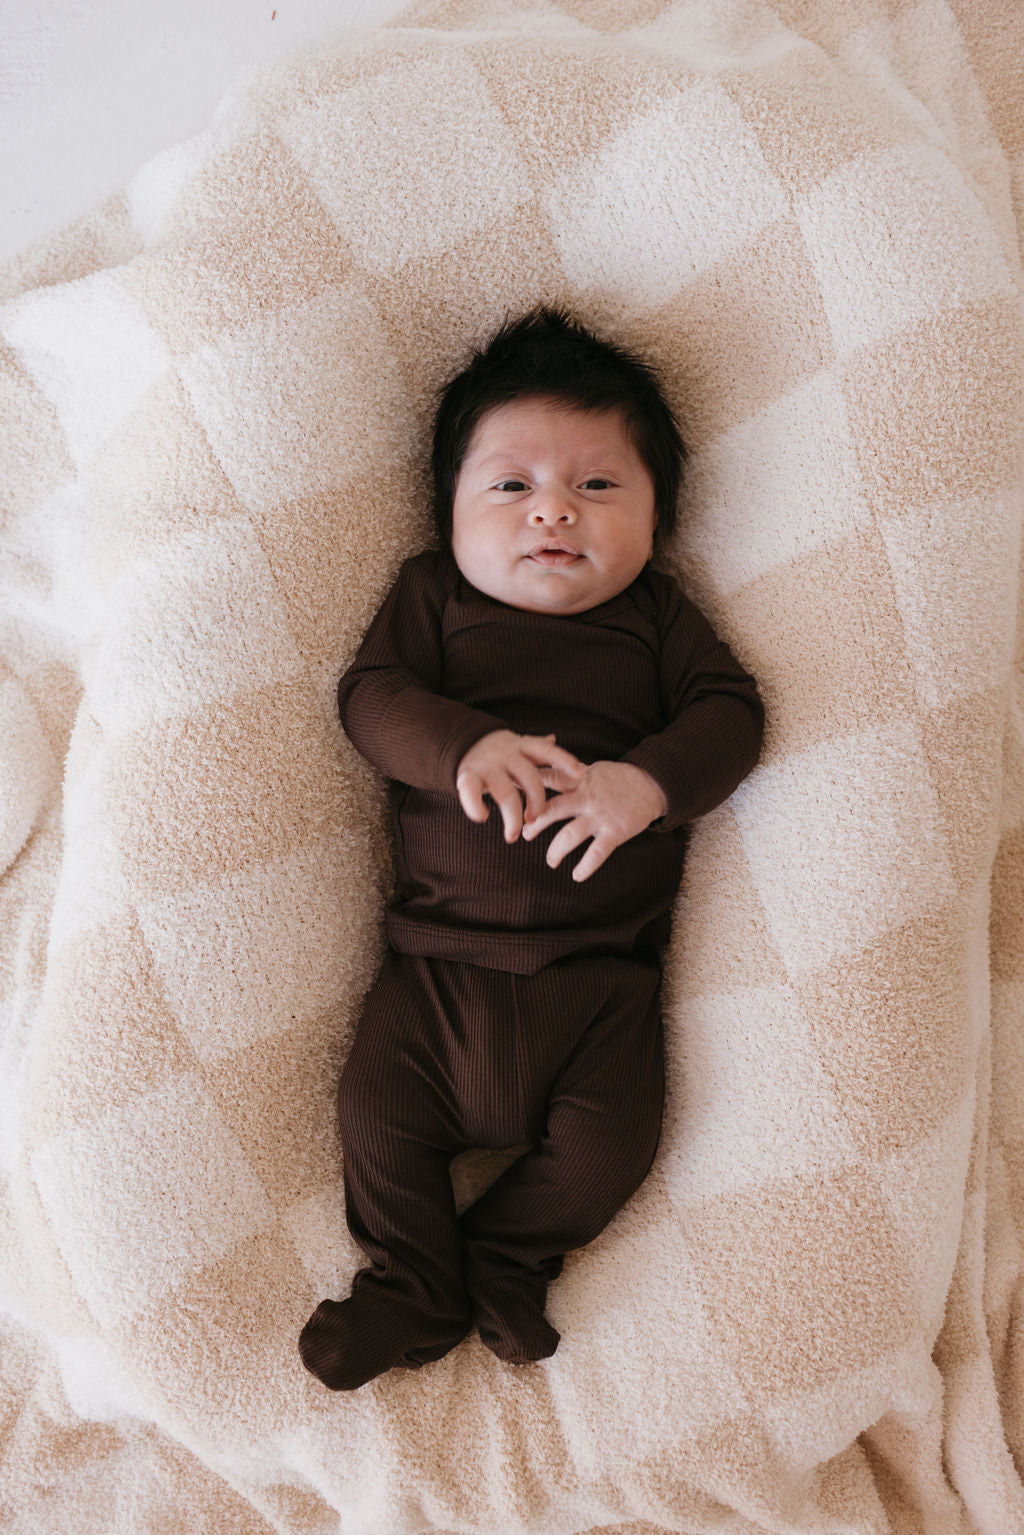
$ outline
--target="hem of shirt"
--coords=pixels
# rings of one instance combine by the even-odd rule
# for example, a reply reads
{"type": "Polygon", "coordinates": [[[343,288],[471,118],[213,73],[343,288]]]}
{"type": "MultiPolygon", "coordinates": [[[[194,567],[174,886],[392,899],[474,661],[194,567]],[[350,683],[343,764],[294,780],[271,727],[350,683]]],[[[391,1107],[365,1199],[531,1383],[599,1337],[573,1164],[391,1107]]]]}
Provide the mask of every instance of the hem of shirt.
{"type": "Polygon", "coordinates": [[[387,942],[395,951],[421,957],[453,960],[520,974],[532,974],[554,961],[572,955],[611,954],[642,957],[662,948],[668,939],[670,924],[668,917],[650,922],[630,938],[617,929],[589,930],[586,934],[565,930],[542,934],[453,928],[388,914],[386,921],[387,942]]]}

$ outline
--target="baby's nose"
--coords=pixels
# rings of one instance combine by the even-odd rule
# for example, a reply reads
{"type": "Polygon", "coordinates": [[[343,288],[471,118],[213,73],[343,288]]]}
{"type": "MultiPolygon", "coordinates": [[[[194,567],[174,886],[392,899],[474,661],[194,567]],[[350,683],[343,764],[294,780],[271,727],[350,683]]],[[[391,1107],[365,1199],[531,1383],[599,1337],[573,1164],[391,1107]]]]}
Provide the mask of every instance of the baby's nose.
{"type": "Polygon", "coordinates": [[[571,498],[556,492],[539,493],[534,499],[529,514],[531,525],[552,525],[560,523],[571,525],[577,520],[577,513],[571,498]]]}

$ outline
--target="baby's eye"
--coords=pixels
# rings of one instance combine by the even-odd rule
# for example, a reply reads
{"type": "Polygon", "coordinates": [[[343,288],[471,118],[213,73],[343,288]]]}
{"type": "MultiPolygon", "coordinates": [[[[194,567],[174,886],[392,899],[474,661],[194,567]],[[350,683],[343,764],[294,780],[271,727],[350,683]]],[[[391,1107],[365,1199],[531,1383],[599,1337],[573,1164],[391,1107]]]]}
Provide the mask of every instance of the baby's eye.
{"type": "Polygon", "coordinates": [[[506,492],[516,492],[525,490],[526,486],[524,481],[517,479],[507,479],[496,483],[494,487],[496,490],[506,492]]]}
{"type": "Polygon", "coordinates": [[[584,482],[583,489],[600,490],[611,488],[611,481],[602,477],[593,477],[584,482]]]}

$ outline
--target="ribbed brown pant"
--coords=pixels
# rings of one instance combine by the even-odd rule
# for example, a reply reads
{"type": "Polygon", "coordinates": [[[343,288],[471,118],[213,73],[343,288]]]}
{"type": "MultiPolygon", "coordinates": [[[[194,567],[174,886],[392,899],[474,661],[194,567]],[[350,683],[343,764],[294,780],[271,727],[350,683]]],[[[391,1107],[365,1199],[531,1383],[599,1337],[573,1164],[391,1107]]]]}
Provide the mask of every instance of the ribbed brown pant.
{"type": "Polygon", "coordinates": [[[476,1324],[485,1343],[504,1360],[522,1362],[552,1354],[560,1337],[543,1316],[547,1284],[560,1272],[563,1254],[595,1239],[643,1180],[653,1161],[661,1126],[664,1090],[663,1041],[659,1002],[660,970],[654,962],[621,955],[571,955],[528,975],[389,952],[368,996],[338,1091],[348,1228],[371,1262],[355,1276],[349,1301],[321,1303],[299,1342],[305,1365],[332,1389],[352,1389],[396,1364],[414,1367],[445,1354],[476,1324]],[[527,1144],[533,1145],[458,1219],[449,1170],[453,1156],[469,1148],[527,1144]]]}

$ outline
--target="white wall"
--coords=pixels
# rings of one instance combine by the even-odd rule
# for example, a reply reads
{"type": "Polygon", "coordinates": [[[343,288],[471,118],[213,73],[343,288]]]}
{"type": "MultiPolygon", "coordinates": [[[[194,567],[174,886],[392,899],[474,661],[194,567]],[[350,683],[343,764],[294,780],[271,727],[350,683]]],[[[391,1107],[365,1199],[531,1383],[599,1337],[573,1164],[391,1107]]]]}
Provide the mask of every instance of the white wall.
{"type": "Polygon", "coordinates": [[[122,187],[149,157],[204,128],[228,85],[242,73],[274,59],[379,24],[399,12],[406,0],[174,0],[0,0],[0,262],[49,234],[122,187]]]}

